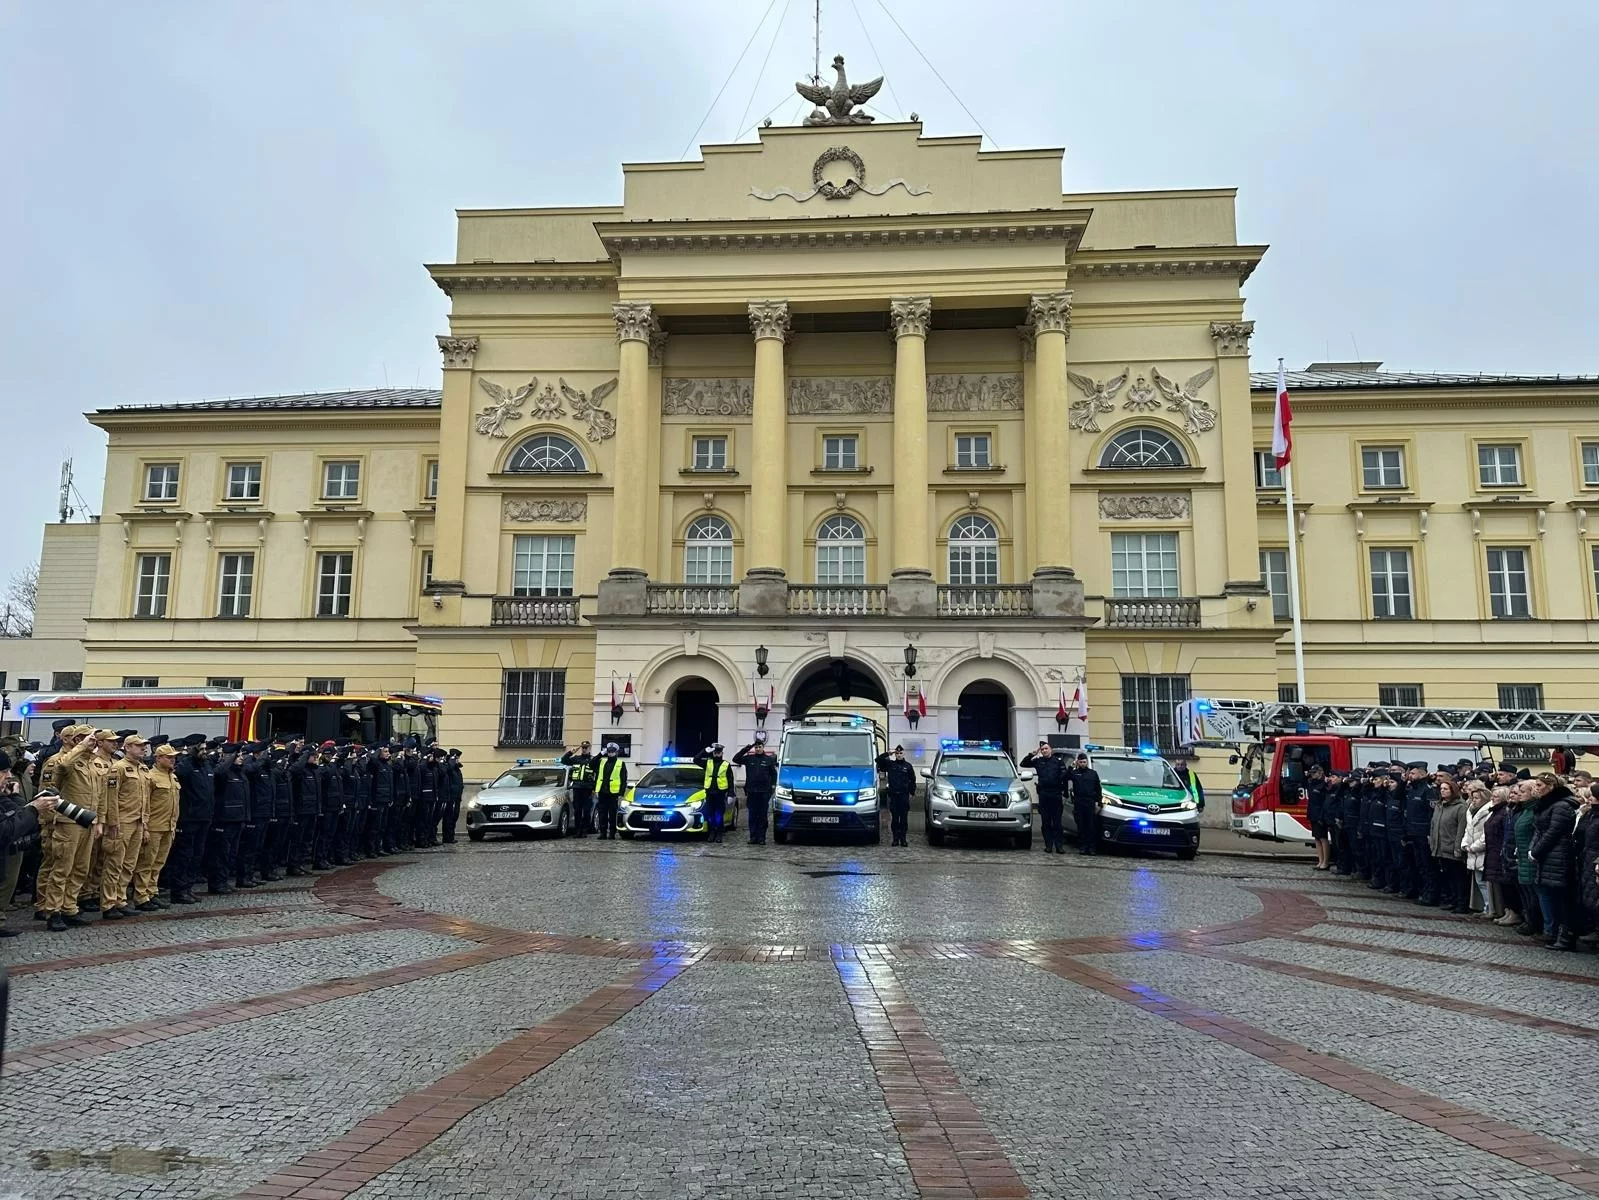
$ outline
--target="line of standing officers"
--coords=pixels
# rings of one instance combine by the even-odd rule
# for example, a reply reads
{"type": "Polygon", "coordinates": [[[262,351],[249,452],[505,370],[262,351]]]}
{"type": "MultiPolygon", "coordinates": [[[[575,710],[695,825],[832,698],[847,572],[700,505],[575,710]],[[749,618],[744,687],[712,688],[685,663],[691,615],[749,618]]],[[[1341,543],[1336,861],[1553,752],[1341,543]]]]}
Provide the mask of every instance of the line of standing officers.
{"type": "Polygon", "coordinates": [[[202,884],[214,895],[424,846],[453,842],[465,785],[459,752],[410,738],[372,747],[348,741],[231,743],[194,734],[178,741],[67,724],[39,757],[38,784],[95,815],[87,827],[56,811],[41,816],[41,858],[35,888],[35,917],[57,932],[86,924],[81,912],[99,910],[102,920],[117,920],[179,904],[199,903],[196,891],[202,884]]]}

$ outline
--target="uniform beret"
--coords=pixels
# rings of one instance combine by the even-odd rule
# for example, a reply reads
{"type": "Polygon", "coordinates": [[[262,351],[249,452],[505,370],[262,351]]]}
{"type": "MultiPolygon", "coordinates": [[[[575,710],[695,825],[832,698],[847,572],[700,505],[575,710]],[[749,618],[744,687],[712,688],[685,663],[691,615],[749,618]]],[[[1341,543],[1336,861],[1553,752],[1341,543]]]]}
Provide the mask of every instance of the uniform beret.
{"type": "Polygon", "coordinates": [[[71,729],[76,728],[76,724],[71,718],[63,718],[52,722],[52,730],[59,734],[64,731],[71,729]]]}
{"type": "Polygon", "coordinates": [[[115,734],[118,738],[125,739],[136,735],[138,731],[134,729],[115,730],[115,734]]]}
{"type": "Polygon", "coordinates": [[[320,744],[319,749],[324,750],[331,750],[335,748],[335,742],[331,740],[327,740],[320,744]]]}
{"type": "Polygon", "coordinates": [[[1427,771],[1430,767],[1425,761],[1418,760],[1405,763],[1407,769],[1427,771]]]}

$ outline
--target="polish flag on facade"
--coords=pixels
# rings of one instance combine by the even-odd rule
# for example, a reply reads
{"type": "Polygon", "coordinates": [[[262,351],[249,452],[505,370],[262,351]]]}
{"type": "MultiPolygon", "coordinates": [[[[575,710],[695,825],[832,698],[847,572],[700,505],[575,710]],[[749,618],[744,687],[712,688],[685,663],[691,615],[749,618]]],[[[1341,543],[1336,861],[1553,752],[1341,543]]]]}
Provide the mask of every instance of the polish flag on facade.
{"type": "Polygon", "coordinates": [[[1080,721],[1087,722],[1089,714],[1089,710],[1086,692],[1086,680],[1077,686],[1074,697],[1075,705],[1075,715],[1080,721]]]}
{"type": "Polygon", "coordinates": [[[1279,472],[1291,462],[1291,429],[1292,413],[1283,365],[1279,363],[1278,379],[1272,438],[1272,452],[1279,472]]]}
{"type": "Polygon", "coordinates": [[[624,700],[630,705],[634,712],[642,712],[642,706],[630,675],[624,686],[624,700]]]}
{"type": "Polygon", "coordinates": [[[1059,693],[1056,717],[1057,722],[1063,725],[1068,719],[1069,715],[1069,711],[1067,699],[1064,689],[1064,684],[1062,683],[1059,688],[1059,693]]]}
{"type": "Polygon", "coordinates": [[[927,716],[927,708],[925,697],[919,684],[916,685],[914,695],[912,693],[910,684],[906,685],[903,713],[908,718],[914,714],[919,718],[927,716]]]}
{"type": "Polygon", "coordinates": [[[617,683],[615,674],[613,673],[610,683],[610,707],[614,710],[619,707],[619,699],[617,689],[617,683]]]}

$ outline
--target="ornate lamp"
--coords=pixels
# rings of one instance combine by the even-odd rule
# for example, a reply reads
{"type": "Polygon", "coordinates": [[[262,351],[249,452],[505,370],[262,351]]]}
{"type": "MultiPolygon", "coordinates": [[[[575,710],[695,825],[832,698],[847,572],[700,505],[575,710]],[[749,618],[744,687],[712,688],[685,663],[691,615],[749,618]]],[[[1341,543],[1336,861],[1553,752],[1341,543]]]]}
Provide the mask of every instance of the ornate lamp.
{"type": "Polygon", "coordinates": [[[759,645],[754,652],[757,672],[760,677],[764,678],[769,674],[768,657],[768,649],[763,645],[759,645]]]}

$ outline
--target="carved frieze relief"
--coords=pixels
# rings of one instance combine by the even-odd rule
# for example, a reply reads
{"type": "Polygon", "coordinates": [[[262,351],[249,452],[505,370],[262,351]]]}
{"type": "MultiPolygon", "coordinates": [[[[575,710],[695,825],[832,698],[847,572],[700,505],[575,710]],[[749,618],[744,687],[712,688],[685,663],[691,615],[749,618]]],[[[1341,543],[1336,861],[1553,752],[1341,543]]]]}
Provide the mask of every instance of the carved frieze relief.
{"type": "Polygon", "coordinates": [[[562,497],[523,497],[505,496],[503,500],[503,519],[507,522],[548,523],[574,523],[584,521],[587,515],[587,497],[566,498],[562,497]]]}
{"type": "Polygon", "coordinates": [[[1097,381],[1088,376],[1068,371],[1070,381],[1084,397],[1069,404],[1068,421],[1070,429],[1086,432],[1099,432],[1098,416],[1115,411],[1114,398],[1126,382],[1129,372],[1125,368],[1119,375],[1104,381],[1097,381]]]}
{"type": "Polygon", "coordinates": [[[678,378],[666,380],[663,389],[663,416],[700,416],[739,417],[751,415],[753,408],[753,380],[746,378],[678,378]]]}
{"type": "Polygon", "coordinates": [[[1016,373],[993,374],[939,374],[928,377],[928,410],[934,412],[1020,411],[1023,407],[1022,376],[1016,373]]]}
{"type": "Polygon", "coordinates": [[[600,384],[588,392],[573,387],[562,377],[557,384],[546,383],[540,392],[538,377],[532,377],[525,385],[508,387],[484,378],[478,380],[480,387],[495,402],[481,409],[474,421],[476,432],[487,437],[503,439],[509,436],[506,424],[523,419],[522,407],[531,399],[533,416],[546,421],[567,418],[566,404],[571,404],[571,419],[586,423],[588,438],[595,443],[607,440],[616,432],[615,417],[603,408],[603,403],[618,385],[615,379],[600,384]]]}
{"type": "Polygon", "coordinates": [[[893,386],[891,377],[797,377],[789,380],[787,407],[790,415],[818,415],[886,413],[892,411],[893,386]]]}
{"type": "Polygon", "coordinates": [[[1185,493],[1128,494],[1116,493],[1101,493],[1098,498],[1099,515],[1102,519],[1119,520],[1136,520],[1140,519],[1171,520],[1188,518],[1191,510],[1189,496],[1185,493]]]}

